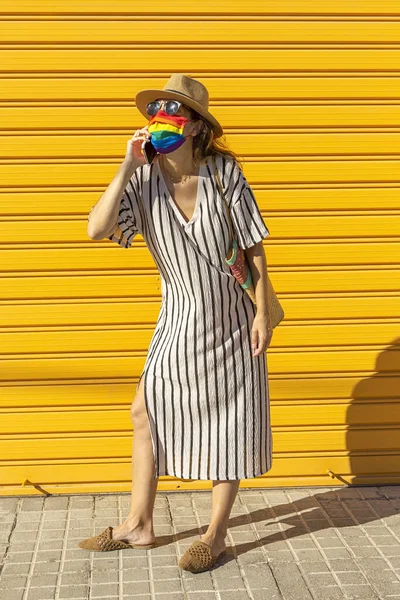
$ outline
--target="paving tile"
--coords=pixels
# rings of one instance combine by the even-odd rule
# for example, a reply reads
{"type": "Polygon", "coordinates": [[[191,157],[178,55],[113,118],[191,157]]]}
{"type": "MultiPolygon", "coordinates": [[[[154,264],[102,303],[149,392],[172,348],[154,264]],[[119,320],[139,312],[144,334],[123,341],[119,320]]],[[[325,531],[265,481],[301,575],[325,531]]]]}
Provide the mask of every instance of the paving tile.
{"type": "Polygon", "coordinates": [[[153,584],[155,593],[163,593],[165,594],[174,592],[182,592],[182,582],[180,578],[175,579],[167,580],[157,580],[153,581],[153,584]]]}
{"type": "Polygon", "coordinates": [[[136,595],[140,595],[140,599],[143,595],[150,594],[151,590],[150,587],[150,583],[147,579],[146,581],[142,581],[126,582],[123,583],[123,594],[131,594],[132,596],[136,595]]]}
{"type": "MultiPolygon", "coordinates": [[[[23,599],[25,592],[24,588],[18,588],[20,589],[9,590],[7,591],[7,595],[5,596],[6,600],[23,600],[23,599]]],[[[0,598],[2,593],[1,588],[0,589],[0,598]]]]}
{"type": "Polygon", "coordinates": [[[326,561],[318,560],[320,561],[301,561],[301,567],[302,571],[307,574],[319,574],[330,573],[330,569],[326,561]]]}
{"type": "Polygon", "coordinates": [[[400,556],[400,546],[399,544],[395,546],[390,545],[388,546],[379,545],[379,549],[381,553],[388,557],[395,557],[400,556]]]}
{"type": "Polygon", "coordinates": [[[195,593],[201,592],[214,593],[214,585],[211,573],[212,572],[206,571],[205,572],[194,574],[187,572],[187,575],[183,577],[183,588],[190,597],[192,591],[194,598],[195,593]]]}
{"type": "MultiPolygon", "coordinates": [[[[89,591],[89,586],[68,586],[61,586],[59,589],[59,598],[65,600],[69,600],[87,598],[89,591]]],[[[29,600],[29,595],[28,598],[29,600]]]]}
{"type": "Polygon", "coordinates": [[[119,586],[118,582],[114,583],[92,583],[91,588],[91,594],[92,598],[100,597],[104,597],[109,598],[113,596],[117,597],[118,595],[119,586]]]}
{"type": "Polygon", "coordinates": [[[17,575],[11,574],[13,575],[3,575],[0,582],[0,590],[11,590],[17,588],[22,588],[26,586],[27,578],[25,575],[17,575]]]}
{"type": "Polygon", "coordinates": [[[345,585],[343,584],[352,585],[356,584],[361,585],[367,585],[368,581],[363,573],[359,571],[355,572],[354,570],[350,572],[340,573],[336,573],[337,578],[340,584],[345,585]]]}
{"type": "Polygon", "coordinates": [[[53,600],[56,596],[56,587],[29,587],[29,600],[53,600]]]}
{"type": "Polygon", "coordinates": [[[278,590],[274,591],[269,588],[264,588],[266,589],[252,590],[252,592],[253,600],[282,600],[282,595],[280,591],[278,590]]]}
{"type": "Polygon", "coordinates": [[[331,569],[336,572],[353,571],[359,571],[358,566],[356,562],[352,560],[346,559],[328,559],[328,563],[331,569]]]}
{"type": "MultiPolygon", "coordinates": [[[[247,592],[248,591],[243,591],[239,590],[234,592],[234,596],[235,600],[249,600],[249,596],[247,592]]],[[[218,597],[222,600],[232,600],[232,593],[233,592],[230,591],[226,592],[220,592],[218,597]]]]}
{"type": "Polygon", "coordinates": [[[299,550],[299,549],[295,551],[297,559],[301,561],[304,560],[317,560],[321,559],[323,555],[322,553],[323,552],[318,549],[311,549],[299,550]]]}
{"type": "MultiPolygon", "coordinates": [[[[149,581],[149,569],[146,567],[137,567],[135,568],[123,568],[123,579],[125,583],[131,582],[144,581],[149,581]]],[[[106,572],[108,571],[104,571],[98,572],[98,576],[100,576],[99,582],[106,572]]],[[[114,576],[119,576],[119,571],[113,571],[114,576]]],[[[154,564],[153,566],[153,574],[155,571],[154,564]]]]}
{"type": "Polygon", "coordinates": [[[338,586],[334,586],[330,587],[322,587],[318,589],[318,600],[344,600],[345,597],[342,589],[338,586]]]}
{"type": "Polygon", "coordinates": [[[154,581],[162,580],[179,579],[180,577],[181,570],[176,564],[171,566],[164,566],[161,568],[152,568],[152,574],[154,581]]]}
{"type": "Polygon", "coordinates": [[[329,572],[325,572],[321,573],[308,573],[306,578],[309,584],[310,588],[318,590],[327,586],[332,586],[337,585],[336,579],[333,574],[329,572]]]}
{"type": "Polygon", "coordinates": [[[271,563],[271,566],[275,580],[285,600],[312,600],[313,598],[297,565],[293,563],[271,563]]]}
{"type": "MultiPolygon", "coordinates": [[[[60,585],[75,585],[79,584],[84,585],[89,583],[89,578],[90,574],[88,570],[83,571],[75,572],[62,572],[60,576],[60,585]]],[[[92,582],[97,583],[96,579],[95,574],[92,574],[92,582]]],[[[112,578],[112,571],[108,571],[108,577],[112,578]]],[[[44,577],[41,574],[40,577],[44,577]]],[[[39,575],[36,576],[39,577],[39,575]]]]}
{"type": "Polygon", "coordinates": [[[218,574],[215,570],[215,586],[218,591],[225,591],[230,590],[236,594],[236,591],[245,590],[246,588],[243,579],[240,577],[231,577],[227,578],[224,574],[222,568],[218,574]]]}
{"type": "MultiPolygon", "coordinates": [[[[31,563],[11,563],[9,562],[4,565],[2,573],[3,577],[11,575],[18,575],[20,576],[25,575],[27,576],[31,568],[31,563]]],[[[0,587],[1,585],[1,579],[0,581],[0,587]]]]}
{"type": "Polygon", "coordinates": [[[371,546],[366,545],[364,546],[360,546],[351,548],[352,552],[353,555],[358,558],[378,556],[380,556],[378,548],[371,546]]]}
{"type": "MultiPolygon", "coordinates": [[[[353,585],[349,586],[343,586],[342,588],[346,594],[347,598],[353,599],[366,600],[381,600],[378,594],[373,590],[371,586],[367,585],[353,585]]],[[[393,598],[389,600],[397,600],[393,598]]]]}
{"type": "Polygon", "coordinates": [[[341,559],[351,559],[353,555],[350,550],[345,547],[341,548],[324,548],[323,553],[324,551],[325,558],[330,560],[341,559]]]}
{"type": "Polygon", "coordinates": [[[58,577],[58,574],[35,574],[30,577],[29,581],[29,585],[34,587],[47,586],[56,586],[58,577]]]}

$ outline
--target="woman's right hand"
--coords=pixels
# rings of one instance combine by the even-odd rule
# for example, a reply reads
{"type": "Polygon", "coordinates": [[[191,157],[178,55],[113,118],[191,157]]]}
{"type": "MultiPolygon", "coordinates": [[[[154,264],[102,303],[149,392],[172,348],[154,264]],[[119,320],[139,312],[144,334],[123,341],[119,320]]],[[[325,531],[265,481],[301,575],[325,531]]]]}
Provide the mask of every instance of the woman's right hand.
{"type": "Polygon", "coordinates": [[[127,162],[131,162],[139,165],[140,167],[146,163],[145,158],[141,151],[141,147],[144,141],[149,140],[151,136],[148,130],[148,125],[136,131],[131,139],[128,140],[127,144],[125,160],[127,162]]]}

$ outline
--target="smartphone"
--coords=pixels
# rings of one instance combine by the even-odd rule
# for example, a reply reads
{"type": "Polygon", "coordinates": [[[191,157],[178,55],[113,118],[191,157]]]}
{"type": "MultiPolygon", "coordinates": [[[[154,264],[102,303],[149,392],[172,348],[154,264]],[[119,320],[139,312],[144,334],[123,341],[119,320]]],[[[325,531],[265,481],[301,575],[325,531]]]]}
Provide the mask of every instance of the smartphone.
{"type": "Polygon", "coordinates": [[[142,144],[142,148],[145,159],[148,164],[151,164],[157,154],[157,152],[153,145],[152,146],[151,141],[146,141],[142,144]]]}

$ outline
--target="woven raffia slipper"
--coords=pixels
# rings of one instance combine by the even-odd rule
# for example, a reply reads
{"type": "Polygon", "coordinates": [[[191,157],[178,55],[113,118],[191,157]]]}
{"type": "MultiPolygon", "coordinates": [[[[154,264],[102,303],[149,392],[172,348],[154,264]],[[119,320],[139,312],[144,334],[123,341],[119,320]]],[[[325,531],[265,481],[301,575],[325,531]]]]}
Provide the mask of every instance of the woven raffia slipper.
{"type": "Polygon", "coordinates": [[[129,548],[140,548],[147,549],[155,547],[155,543],[146,545],[140,544],[128,543],[121,540],[114,540],[112,537],[113,526],[108,526],[103,532],[98,535],[81,541],[78,545],[81,548],[93,551],[104,552],[129,548]]]}
{"type": "Polygon", "coordinates": [[[210,545],[200,540],[196,540],[192,544],[185,552],[180,559],[178,565],[182,569],[195,573],[210,569],[216,563],[219,558],[226,550],[224,550],[216,557],[212,557],[212,550],[210,545]]]}

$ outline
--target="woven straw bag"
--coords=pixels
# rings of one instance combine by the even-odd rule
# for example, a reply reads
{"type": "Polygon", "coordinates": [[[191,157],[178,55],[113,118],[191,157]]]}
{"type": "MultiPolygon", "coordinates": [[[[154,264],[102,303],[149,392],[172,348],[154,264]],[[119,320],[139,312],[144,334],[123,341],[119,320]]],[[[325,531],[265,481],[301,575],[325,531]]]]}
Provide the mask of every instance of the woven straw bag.
{"type": "MultiPolygon", "coordinates": [[[[212,155],[214,170],[220,193],[225,205],[228,217],[230,229],[230,239],[232,246],[229,250],[225,258],[226,263],[229,265],[232,273],[238,281],[241,286],[248,294],[254,304],[256,305],[256,300],[254,286],[251,272],[244,249],[240,248],[233,234],[233,227],[229,207],[226,200],[216,164],[215,156],[212,155]]],[[[284,311],[277,297],[269,276],[267,273],[267,294],[271,327],[275,328],[284,317],[284,311]]]]}

